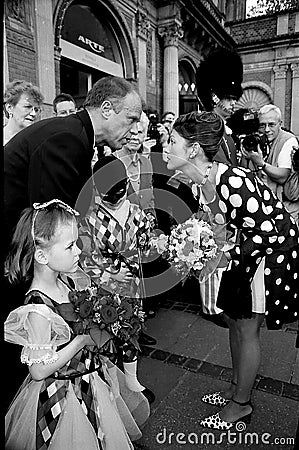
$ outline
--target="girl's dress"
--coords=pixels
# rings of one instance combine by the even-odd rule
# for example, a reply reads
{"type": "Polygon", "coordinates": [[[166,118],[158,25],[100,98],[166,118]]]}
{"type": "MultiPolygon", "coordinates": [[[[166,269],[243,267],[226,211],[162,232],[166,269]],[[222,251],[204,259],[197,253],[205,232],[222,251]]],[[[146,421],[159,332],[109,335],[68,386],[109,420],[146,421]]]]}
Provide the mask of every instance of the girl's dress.
{"type": "MultiPolygon", "coordinates": [[[[140,428],[149,416],[149,406],[145,397],[140,393],[130,391],[126,386],[122,372],[108,360],[94,351],[94,347],[83,347],[66,365],[49,377],[41,381],[34,381],[29,374],[23,383],[9,408],[6,418],[6,450],[60,450],[64,449],[81,450],[125,450],[134,448],[131,441],[141,437],[140,428]]],[[[58,304],[40,291],[32,290],[26,294],[25,304],[10,313],[5,323],[5,339],[9,342],[23,345],[21,360],[29,365],[33,363],[50,363],[58,358],[57,347],[68,343],[72,335],[70,327],[58,313],[58,304]],[[31,322],[31,313],[39,314],[48,320],[48,327],[34,332],[31,322]]]]}
{"type": "Polygon", "coordinates": [[[229,268],[222,274],[218,296],[217,306],[231,317],[236,318],[246,318],[251,317],[252,312],[265,312],[268,329],[280,329],[284,323],[295,322],[298,318],[298,285],[299,257],[298,230],[294,220],[286,211],[282,204],[267,186],[248,170],[240,167],[230,167],[220,164],[218,170],[218,177],[216,177],[216,199],[208,205],[219,223],[226,223],[227,229],[238,235],[238,243],[230,253],[233,260],[229,268]],[[258,300],[256,291],[264,291],[258,300]],[[256,301],[253,306],[253,297],[256,301]],[[256,283],[252,284],[254,277],[256,283]]]}

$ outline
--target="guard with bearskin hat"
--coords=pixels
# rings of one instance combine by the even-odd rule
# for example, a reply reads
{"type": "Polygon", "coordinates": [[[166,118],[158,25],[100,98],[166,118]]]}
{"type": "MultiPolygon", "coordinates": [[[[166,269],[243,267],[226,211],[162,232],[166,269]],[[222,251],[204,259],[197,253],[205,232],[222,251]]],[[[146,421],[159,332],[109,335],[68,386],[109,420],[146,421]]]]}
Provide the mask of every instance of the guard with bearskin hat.
{"type": "Polygon", "coordinates": [[[243,64],[240,56],[235,50],[224,48],[220,48],[212,52],[202,61],[197,70],[196,75],[196,86],[200,109],[215,112],[221,116],[225,124],[225,132],[222,144],[219,151],[215,157],[215,161],[224,163],[230,165],[237,165],[237,151],[233,140],[231,136],[232,132],[226,124],[227,119],[233,114],[236,103],[241,96],[243,91],[241,85],[243,78],[243,64]]]}

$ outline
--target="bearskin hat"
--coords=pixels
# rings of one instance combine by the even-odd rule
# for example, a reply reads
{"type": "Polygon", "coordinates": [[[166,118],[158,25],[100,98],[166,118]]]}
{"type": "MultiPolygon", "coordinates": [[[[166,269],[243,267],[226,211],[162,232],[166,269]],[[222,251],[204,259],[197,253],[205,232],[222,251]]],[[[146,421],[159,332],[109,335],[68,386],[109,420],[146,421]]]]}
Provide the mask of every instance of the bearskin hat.
{"type": "Polygon", "coordinates": [[[201,63],[197,69],[196,76],[196,80],[197,94],[202,108],[208,111],[214,109],[216,96],[220,100],[226,97],[236,97],[238,100],[241,96],[243,91],[241,85],[243,78],[243,64],[240,55],[232,49],[221,48],[210,53],[201,63]]]}

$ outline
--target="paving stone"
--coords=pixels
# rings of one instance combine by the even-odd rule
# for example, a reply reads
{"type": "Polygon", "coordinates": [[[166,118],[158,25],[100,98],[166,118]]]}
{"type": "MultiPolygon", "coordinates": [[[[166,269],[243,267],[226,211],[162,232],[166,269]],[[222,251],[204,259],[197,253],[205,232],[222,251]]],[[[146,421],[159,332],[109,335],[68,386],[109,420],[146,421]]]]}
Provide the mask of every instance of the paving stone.
{"type": "Polygon", "coordinates": [[[149,358],[141,357],[138,363],[138,378],[141,384],[147,387],[153,391],[156,398],[151,407],[152,415],[162,400],[166,399],[171,390],[179,383],[181,379],[187,371],[178,366],[168,365],[163,362],[149,358]]]}
{"type": "Polygon", "coordinates": [[[297,385],[292,384],[288,383],[283,383],[283,387],[282,396],[285,397],[290,398],[294,400],[299,401],[299,386],[297,385]]]}
{"type": "Polygon", "coordinates": [[[283,384],[280,380],[276,380],[271,378],[262,377],[259,381],[257,385],[257,389],[260,390],[277,395],[281,395],[282,394],[282,390],[283,384]]]}
{"type": "Polygon", "coordinates": [[[184,311],[187,307],[187,305],[185,304],[179,304],[175,303],[172,307],[172,310],[184,311]]]}
{"type": "Polygon", "coordinates": [[[141,355],[145,356],[149,356],[150,354],[156,350],[155,348],[147,346],[141,346],[141,355]]]}
{"type": "Polygon", "coordinates": [[[147,330],[146,332],[157,339],[156,347],[166,351],[171,351],[171,353],[176,353],[189,355],[179,350],[175,350],[177,343],[186,333],[194,322],[198,320],[197,316],[179,311],[171,310],[159,310],[157,316],[147,321],[147,330]]]}
{"type": "Polygon", "coordinates": [[[201,307],[200,307],[197,305],[190,305],[186,308],[185,312],[187,312],[195,314],[200,314],[201,312],[201,307]]]}
{"type": "Polygon", "coordinates": [[[173,354],[169,356],[167,360],[167,364],[173,364],[182,366],[185,362],[187,359],[187,357],[185,356],[173,354]]]}
{"type": "Polygon", "coordinates": [[[198,372],[198,371],[200,367],[203,363],[202,361],[192,358],[188,358],[184,365],[184,369],[185,368],[194,372],[198,372]]]}
{"type": "Polygon", "coordinates": [[[261,332],[261,362],[259,372],[262,376],[270,377],[287,382],[291,382],[291,379],[296,358],[297,352],[295,345],[296,336],[295,334],[282,331],[278,331],[263,329],[261,332]]]}
{"type": "Polygon", "coordinates": [[[163,350],[156,350],[151,354],[151,358],[156,359],[161,361],[165,361],[168,357],[170,354],[171,353],[163,350]]]}
{"type": "Polygon", "coordinates": [[[204,374],[210,376],[214,378],[220,378],[220,375],[223,370],[223,367],[206,362],[203,362],[199,369],[199,373],[204,374]]]}

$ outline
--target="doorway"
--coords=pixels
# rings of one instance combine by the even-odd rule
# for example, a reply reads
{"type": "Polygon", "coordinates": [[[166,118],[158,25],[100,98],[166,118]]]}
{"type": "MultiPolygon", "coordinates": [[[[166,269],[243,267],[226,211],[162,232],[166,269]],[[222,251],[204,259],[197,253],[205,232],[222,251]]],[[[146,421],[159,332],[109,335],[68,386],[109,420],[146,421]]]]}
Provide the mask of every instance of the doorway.
{"type": "Polygon", "coordinates": [[[60,90],[61,92],[70,94],[75,99],[78,110],[83,104],[85,100],[87,93],[91,88],[96,81],[103,77],[107,75],[107,74],[103,72],[84,65],[76,62],[62,56],[60,64],[60,90]]]}

